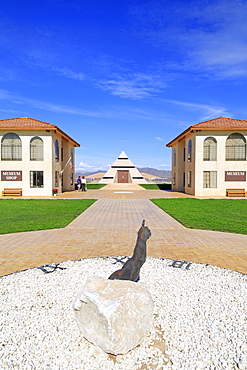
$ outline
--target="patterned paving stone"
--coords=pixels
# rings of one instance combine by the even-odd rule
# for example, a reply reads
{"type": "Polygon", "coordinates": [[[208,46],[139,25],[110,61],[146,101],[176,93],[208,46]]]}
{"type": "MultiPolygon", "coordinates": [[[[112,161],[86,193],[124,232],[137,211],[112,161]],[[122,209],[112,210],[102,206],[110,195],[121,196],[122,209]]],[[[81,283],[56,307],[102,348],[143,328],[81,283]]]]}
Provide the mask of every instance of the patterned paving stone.
{"type": "Polygon", "coordinates": [[[155,257],[162,257],[177,260],[182,260],[210,264],[238,271],[247,274],[247,236],[227,233],[187,229],[151,202],[149,198],[158,198],[187,196],[183,194],[157,190],[146,190],[137,186],[128,188],[128,194],[125,187],[113,186],[103,190],[89,191],[85,193],[77,192],[64,193],[59,198],[94,198],[99,200],[65,228],[61,229],[0,235],[0,276],[32,267],[74,259],[102,256],[119,256],[132,255],[137,233],[143,219],[147,220],[146,225],[151,229],[152,235],[148,242],[147,255],[155,257]]]}

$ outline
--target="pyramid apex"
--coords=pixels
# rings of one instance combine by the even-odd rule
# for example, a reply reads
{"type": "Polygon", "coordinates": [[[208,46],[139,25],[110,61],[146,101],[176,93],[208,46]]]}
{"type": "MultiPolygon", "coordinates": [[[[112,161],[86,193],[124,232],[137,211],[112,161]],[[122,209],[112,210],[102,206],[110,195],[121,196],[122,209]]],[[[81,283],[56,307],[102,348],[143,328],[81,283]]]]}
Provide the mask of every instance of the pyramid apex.
{"type": "Polygon", "coordinates": [[[112,165],[108,170],[100,181],[100,183],[107,183],[105,184],[115,183],[119,184],[124,183],[130,183],[128,184],[135,183],[146,183],[146,181],[143,177],[142,175],[128,157],[124,151],[122,151],[118,157],[112,165]]]}
{"type": "Polygon", "coordinates": [[[119,154],[118,159],[128,159],[128,157],[124,151],[122,151],[120,155],[119,154]]]}

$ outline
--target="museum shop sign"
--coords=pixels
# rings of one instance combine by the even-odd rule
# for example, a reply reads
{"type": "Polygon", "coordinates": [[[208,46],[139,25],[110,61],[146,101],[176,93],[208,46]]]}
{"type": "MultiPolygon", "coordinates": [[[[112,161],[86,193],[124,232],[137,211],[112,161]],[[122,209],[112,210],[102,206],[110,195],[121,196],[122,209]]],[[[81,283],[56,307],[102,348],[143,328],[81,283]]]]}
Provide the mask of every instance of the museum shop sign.
{"type": "Polygon", "coordinates": [[[225,171],[225,181],[246,181],[246,171],[225,171]]]}
{"type": "Polygon", "coordinates": [[[1,171],[1,181],[22,181],[22,171],[1,171]]]}

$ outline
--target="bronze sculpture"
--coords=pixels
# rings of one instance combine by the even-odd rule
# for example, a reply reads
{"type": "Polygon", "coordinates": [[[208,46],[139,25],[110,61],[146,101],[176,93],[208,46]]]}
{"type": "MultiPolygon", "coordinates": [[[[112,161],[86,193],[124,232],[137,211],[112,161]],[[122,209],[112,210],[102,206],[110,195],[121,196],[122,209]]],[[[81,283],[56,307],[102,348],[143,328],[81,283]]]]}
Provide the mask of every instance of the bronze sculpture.
{"type": "Polygon", "coordinates": [[[139,273],[142,266],[146,260],[146,243],[147,239],[151,236],[151,232],[147,226],[145,226],[145,220],[143,220],[141,228],[139,229],[136,244],[134,250],[133,256],[124,264],[122,268],[116,271],[110,275],[109,279],[114,280],[116,279],[121,280],[125,280],[138,281],[139,273]]]}

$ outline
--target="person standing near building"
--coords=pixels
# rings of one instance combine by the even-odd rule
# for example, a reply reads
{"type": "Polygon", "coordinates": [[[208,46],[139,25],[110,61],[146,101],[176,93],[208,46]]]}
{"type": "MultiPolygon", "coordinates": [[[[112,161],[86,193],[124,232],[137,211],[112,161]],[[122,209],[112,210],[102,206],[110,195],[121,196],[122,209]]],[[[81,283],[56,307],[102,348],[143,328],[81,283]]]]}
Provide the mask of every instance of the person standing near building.
{"type": "Polygon", "coordinates": [[[81,187],[82,191],[86,191],[86,181],[85,176],[82,176],[81,183],[81,187]]]}
{"type": "Polygon", "coordinates": [[[77,181],[77,190],[78,192],[81,188],[81,180],[80,176],[78,176],[77,181]]]}

